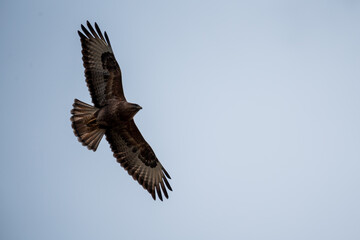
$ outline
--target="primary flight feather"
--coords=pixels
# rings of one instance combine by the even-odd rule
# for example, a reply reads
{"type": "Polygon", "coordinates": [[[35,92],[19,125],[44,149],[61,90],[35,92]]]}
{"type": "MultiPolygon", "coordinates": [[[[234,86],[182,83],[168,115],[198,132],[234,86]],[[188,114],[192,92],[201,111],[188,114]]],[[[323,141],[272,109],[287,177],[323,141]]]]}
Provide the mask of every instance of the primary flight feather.
{"type": "Polygon", "coordinates": [[[95,22],[95,30],[89,22],[87,22],[87,28],[81,25],[82,32],[78,31],[80,38],[82,48],[83,62],[85,69],[86,82],[90,92],[94,106],[87,104],[76,99],[73,105],[71,121],[74,132],[80,142],[89,149],[95,152],[104,134],[110,145],[116,159],[127,172],[141,185],[151,194],[154,200],[156,199],[156,193],[160,200],[162,200],[162,193],[168,199],[168,194],[166,189],[173,191],[167,179],[170,179],[170,176],[158,160],[150,145],[146,142],[135,124],[133,117],[141,108],[139,105],[127,102],[123,92],[121,71],[113,53],[109,39],[105,31],[104,36],[95,22]]]}

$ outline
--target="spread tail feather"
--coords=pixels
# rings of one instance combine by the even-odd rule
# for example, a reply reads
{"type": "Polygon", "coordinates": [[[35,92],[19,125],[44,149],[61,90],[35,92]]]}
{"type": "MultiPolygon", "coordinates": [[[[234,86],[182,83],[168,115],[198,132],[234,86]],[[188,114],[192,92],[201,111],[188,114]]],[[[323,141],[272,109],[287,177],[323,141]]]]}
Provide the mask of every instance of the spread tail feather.
{"type": "Polygon", "coordinates": [[[71,118],[72,126],[75,135],[77,136],[79,141],[90,150],[96,151],[97,148],[102,138],[105,133],[105,129],[100,128],[96,122],[96,118],[95,114],[99,108],[94,107],[79,100],[75,99],[71,112],[72,116],[71,118]]]}

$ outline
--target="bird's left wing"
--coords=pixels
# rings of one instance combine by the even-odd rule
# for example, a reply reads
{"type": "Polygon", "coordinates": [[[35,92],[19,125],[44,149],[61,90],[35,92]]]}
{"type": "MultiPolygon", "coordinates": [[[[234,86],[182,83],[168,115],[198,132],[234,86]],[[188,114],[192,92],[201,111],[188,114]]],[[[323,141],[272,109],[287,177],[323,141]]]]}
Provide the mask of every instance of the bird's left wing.
{"type": "Polygon", "coordinates": [[[169,175],[156,157],[152,149],[144,139],[135,124],[133,120],[128,123],[126,127],[122,126],[114,129],[108,129],[105,134],[108,141],[114,154],[114,156],[121,165],[131,176],[151,194],[154,200],[156,199],[156,192],[160,200],[162,200],[162,191],[167,199],[169,197],[166,188],[172,191],[172,189],[167,179],[167,178],[171,179],[169,175]]]}

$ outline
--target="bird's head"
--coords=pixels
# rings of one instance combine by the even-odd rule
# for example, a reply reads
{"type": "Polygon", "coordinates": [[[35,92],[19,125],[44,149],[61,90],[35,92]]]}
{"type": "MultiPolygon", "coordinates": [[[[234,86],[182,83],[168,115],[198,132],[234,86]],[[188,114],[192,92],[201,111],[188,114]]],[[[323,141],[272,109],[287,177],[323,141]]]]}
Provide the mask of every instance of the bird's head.
{"type": "Polygon", "coordinates": [[[118,110],[117,110],[120,115],[122,119],[127,120],[128,120],[132,119],[139,110],[143,108],[137,104],[131,103],[124,101],[122,101],[118,103],[118,110]]]}
{"type": "Polygon", "coordinates": [[[128,113],[130,118],[132,118],[138,111],[142,109],[142,107],[137,104],[133,103],[127,103],[127,107],[126,105],[127,111],[128,113]]]}
{"type": "Polygon", "coordinates": [[[132,103],[130,103],[131,108],[130,109],[134,112],[136,113],[137,112],[143,108],[140,106],[140,105],[132,103]]]}

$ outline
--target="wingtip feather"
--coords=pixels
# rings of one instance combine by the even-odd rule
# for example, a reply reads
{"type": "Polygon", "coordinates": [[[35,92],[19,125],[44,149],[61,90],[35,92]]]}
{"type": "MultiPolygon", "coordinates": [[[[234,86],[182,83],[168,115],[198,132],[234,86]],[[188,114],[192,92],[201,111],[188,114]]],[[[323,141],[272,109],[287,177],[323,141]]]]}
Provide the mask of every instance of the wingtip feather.
{"type": "Polygon", "coordinates": [[[108,36],[106,31],[104,32],[106,40],[109,46],[111,47],[111,44],[108,36]]]}
{"type": "Polygon", "coordinates": [[[95,21],[95,28],[97,32],[101,39],[105,41],[104,37],[97,23],[95,21]]]}
{"type": "Polygon", "coordinates": [[[156,188],[157,194],[160,200],[163,201],[162,194],[158,183],[156,186],[156,188]]]}
{"type": "Polygon", "coordinates": [[[98,38],[98,36],[94,29],[88,20],[87,23],[88,28],[92,34],[95,38],[98,38]]]}
{"type": "Polygon", "coordinates": [[[170,179],[171,179],[170,175],[168,173],[163,166],[162,169],[166,176],[167,177],[170,179]]]}
{"type": "Polygon", "coordinates": [[[150,192],[152,196],[152,197],[155,201],[156,199],[155,189],[153,188],[154,189],[150,190],[150,192]]]}
{"type": "Polygon", "coordinates": [[[166,178],[163,178],[163,179],[165,183],[165,184],[170,191],[173,191],[169,183],[166,178]]]}
{"type": "Polygon", "coordinates": [[[81,28],[84,33],[85,33],[88,38],[94,38],[90,33],[84,26],[84,25],[81,24],[81,28]]]}
{"type": "Polygon", "coordinates": [[[82,32],[78,31],[78,34],[81,39],[85,39],[86,37],[82,32]]]}
{"type": "Polygon", "coordinates": [[[168,194],[163,182],[164,181],[160,181],[160,184],[165,197],[168,199],[168,194]]]}

